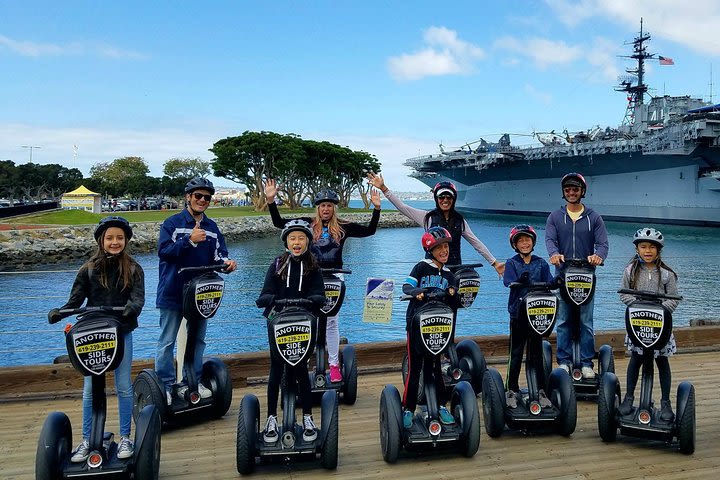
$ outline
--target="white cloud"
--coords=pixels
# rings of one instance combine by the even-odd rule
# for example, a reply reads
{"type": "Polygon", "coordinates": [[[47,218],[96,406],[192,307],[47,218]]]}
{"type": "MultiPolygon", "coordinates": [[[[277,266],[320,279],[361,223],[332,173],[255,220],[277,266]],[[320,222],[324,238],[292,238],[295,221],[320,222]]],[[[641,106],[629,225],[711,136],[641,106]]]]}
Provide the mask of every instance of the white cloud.
{"type": "Polygon", "coordinates": [[[63,45],[15,40],[0,34],[0,51],[4,48],[14,53],[24,56],[32,57],[53,56],[73,56],[90,55],[109,58],[144,59],[148,56],[137,52],[122,49],[112,46],[104,44],[91,44],[75,42],[63,45]]]}
{"type": "Polygon", "coordinates": [[[601,38],[596,38],[584,59],[594,67],[592,70],[600,73],[603,79],[612,82],[616,81],[620,71],[617,65],[617,57],[621,52],[618,44],[607,39],[601,38]]]}
{"type": "Polygon", "coordinates": [[[548,105],[552,103],[553,98],[551,94],[537,90],[533,85],[527,84],[524,87],[525,92],[532,97],[536,99],[542,103],[548,105]]]}
{"type": "Polygon", "coordinates": [[[456,31],[441,27],[429,27],[422,36],[426,47],[412,54],[402,54],[388,59],[387,63],[389,72],[394,79],[400,81],[407,81],[418,80],[427,76],[436,76],[472,73],[476,61],[484,57],[484,51],[479,47],[459,39],[456,31]]]}
{"type": "Polygon", "coordinates": [[[552,65],[567,64],[579,59],[583,54],[583,48],[576,46],[572,46],[562,41],[555,41],[543,38],[537,37],[522,39],[516,37],[506,36],[497,39],[494,43],[494,48],[511,52],[522,57],[526,57],[533,61],[537,67],[543,69],[552,65]]]}

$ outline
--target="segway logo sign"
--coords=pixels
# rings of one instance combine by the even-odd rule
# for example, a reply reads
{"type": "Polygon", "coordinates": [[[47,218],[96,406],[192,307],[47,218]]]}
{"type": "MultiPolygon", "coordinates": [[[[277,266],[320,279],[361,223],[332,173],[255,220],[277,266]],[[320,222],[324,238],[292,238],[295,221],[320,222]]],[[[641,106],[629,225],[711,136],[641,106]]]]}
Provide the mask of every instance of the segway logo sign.
{"type": "Polygon", "coordinates": [[[195,304],[199,314],[206,319],[212,317],[215,313],[220,305],[223,296],[224,286],[224,281],[222,280],[205,283],[198,283],[195,292],[195,304]]]}
{"type": "Polygon", "coordinates": [[[117,350],[118,333],[116,328],[108,328],[73,334],[73,344],[75,354],[80,363],[87,372],[96,375],[100,375],[104,373],[112,363],[115,357],[117,350]]]}
{"type": "Polygon", "coordinates": [[[479,291],[479,286],[480,282],[478,278],[471,278],[467,279],[461,279],[458,283],[458,291],[460,302],[463,308],[469,308],[474,301],[479,291]]]}
{"type": "Polygon", "coordinates": [[[321,307],[321,311],[326,314],[333,310],[337,303],[339,299],[340,295],[341,286],[339,282],[326,282],[324,285],[325,291],[326,303],[321,307]]]}
{"type": "Polygon", "coordinates": [[[662,311],[654,311],[644,308],[631,308],[629,310],[629,320],[631,332],[640,344],[649,349],[655,347],[662,333],[664,326],[664,315],[662,311]]]}
{"type": "Polygon", "coordinates": [[[586,302],[589,298],[591,294],[593,285],[593,275],[584,273],[566,273],[565,280],[565,286],[568,296],[576,305],[580,305],[586,302]]]}
{"type": "Polygon", "coordinates": [[[555,319],[557,308],[557,299],[553,296],[528,299],[526,303],[526,310],[528,321],[532,329],[539,335],[544,335],[551,330],[555,319]]]}
{"type": "Polygon", "coordinates": [[[284,360],[290,365],[295,366],[306,357],[309,350],[311,335],[311,325],[309,321],[306,322],[298,322],[291,325],[276,325],[274,328],[275,341],[278,351],[284,360]]]}
{"type": "Polygon", "coordinates": [[[430,315],[420,316],[420,331],[422,342],[431,354],[436,355],[443,351],[448,344],[451,336],[453,324],[453,320],[452,316],[430,315]]]}

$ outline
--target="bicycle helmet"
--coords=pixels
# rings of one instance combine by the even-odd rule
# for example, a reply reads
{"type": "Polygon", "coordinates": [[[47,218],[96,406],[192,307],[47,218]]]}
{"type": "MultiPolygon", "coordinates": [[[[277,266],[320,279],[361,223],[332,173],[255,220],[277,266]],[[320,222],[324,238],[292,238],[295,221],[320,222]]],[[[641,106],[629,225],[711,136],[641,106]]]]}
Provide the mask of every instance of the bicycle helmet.
{"type": "Polygon", "coordinates": [[[526,235],[530,237],[532,241],[532,246],[534,250],[537,240],[537,236],[536,232],[532,226],[525,224],[520,224],[513,227],[510,233],[509,239],[511,247],[517,252],[520,253],[517,248],[516,245],[517,238],[521,235],[526,235]]]}
{"type": "Polygon", "coordinates": [[[184,193],[187,194],[191,193],[196,190],[203,189],[209,191],[211,195],[215,195],[215,189],[211,181],[207,179],[200,177],[195,177],[189,181],[186,185],[184,189],[184,193]]]}
{"type": "Polygon", "coordinates": [[[107,216],[100,220],[94,232],[94,237],[96,241],[99,241],[102,237],[107,229],[111,227],[116,227],[120,228],[124,231],[126,238],[126,242],[129,242],[133,235],[132,229],[129,223],[125,218],[118,216],[107,216]]]}
{"type": "Polygon", "coordinates": [[[644,227],[636,231],[633,237],[633,243],[637,246],[641,242],[650,242],[656,244],[660,248],[664,247],[664,236],[660,231],[653,228],[648,227],[644,227]]]}
{"type": "Polygon", "coordinates": [[[448,181],[438,183],[434,186],[432,191],[436,202],[436,204],[440,195],[446,194],[450,194],[453,198],[454,201],[457,197],[457,188],[453,183],[448,181]]]}
{"type": "Polygon", "coordinates": [[[579,187],[581,192],[580,199],[584,198],[587,188],[587,184],[583,176],[580,173],[572,172],[567,174],[562,178],[561,183],[561,190],[563,193],[563,199],[567,200],[564,194],[564,187],[579,187]]]}
{"type": "Polygon", "coordinates": [[[445,243],[450,243],[452,239],[450,232],[442,227],[437,226],[429,228],[422,236],[421,243],[425,252],[429,253],[438,245],[445,243]]]}
{"type": "Polygon", "coordinates": [[[287,241],[287,237],[291,232],[296,231],[300,231],[306,234],[310,242],[313,237],[313,232],[311,227],[309,223],[303,220],[298,219],[294,219],[287,222],[284,227],[281,233],[281,238],[284,245],[287,241]]]}
{"type": "Polygon", "coordinates": [[[338,194],[334,191],[330,189],[323,189],[315,194],[313,205],[317,206],[321,203],[326,202],[330,202],[336,205],[339,204],[340,200],[338,194]]]}

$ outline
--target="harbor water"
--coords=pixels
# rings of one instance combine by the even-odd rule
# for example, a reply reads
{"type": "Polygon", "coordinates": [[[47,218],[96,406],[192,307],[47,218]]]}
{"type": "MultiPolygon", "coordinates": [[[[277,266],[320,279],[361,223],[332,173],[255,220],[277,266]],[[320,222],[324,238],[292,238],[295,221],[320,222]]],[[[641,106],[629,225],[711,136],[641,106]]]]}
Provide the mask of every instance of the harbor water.
{"type": "MultiPolygon", "coordinates": [[[[379,229],[373,237],[347,240],[344,252],[345,267],[354,272],[346,277],[347,291],[345,303],[340,313],[340,332],[351,344],[404,339],[406,303],[399,301],[402,283],[412,268],[424,255],[420,245],[421,228],[379,229]],[[393,278],[395,285],[392,320],[388,324],[367,323],[362,320],[363,300],[367,278],[393,278]]],[[[0,273],[0,366],[47,364],[65,353],[63,333],[65,322],[54,325],[47,324],[47,310],[65,304],[79,264],[39,266],[33,271],[0,273]]],[[[226,292],[218,313],[209,321],[207,337],[207,355],[267,350],[265,321],[255,304],[269,263],[283,250],[278,235],[229,244],[230,256],[238,262],[237,271],[225,276],[226,292]]],[[[691,320],[718,318],[720,309],[720,251],[720,228],[659,226],[667,239],[662,258],[678,273],[680,294],[685,297],[674,315],[674,326],[687,326],[691,320]]],[[[617,295],[623,269],[634,253],[631,237],[640,224],[608,222],[610,253],[604,266],[598,268],[595,313],[595,330],[624,329],[624,307],[617,295]]],[[[458,313],[458,336],[508,334],[507,290],[494,270],[463,240],[463,260],[467,263],[482,262],[485,266],[478,269],[481,281],[479,294],[473,306],[458,313]]],[[[500,260],[514,255],[507,240],[512,225],[525,222],[535,225],[539,235],[536,254],[548,258],[544,243],[544,219],[512,216],[467,217],[472,230],[500,260]]],[[[156,254],[137,254],[136,258],[145,270],[146,304],[134,335],[134,358],[153,358],[158,332],[159,313],[154,307],[158,280],[158,260],[156,254]]],[[[422,208],[431,208],[432,202],[418,201],[409,203],[422,208]]]]}

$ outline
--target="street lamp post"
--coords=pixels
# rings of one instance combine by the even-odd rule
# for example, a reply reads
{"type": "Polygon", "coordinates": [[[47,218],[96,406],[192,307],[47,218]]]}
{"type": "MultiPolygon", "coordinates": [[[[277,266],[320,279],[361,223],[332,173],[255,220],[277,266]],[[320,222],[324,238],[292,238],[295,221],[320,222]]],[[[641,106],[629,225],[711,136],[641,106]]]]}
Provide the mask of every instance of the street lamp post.
{"type": "Polygon", "coordinates": [[[26,148],[30,150],[30,163],[32,163],[33,148],[34,149],[39,149],[43,148],[41,146],[27,145],[23,145],[20,147],[25,148],[26,148]]]}

